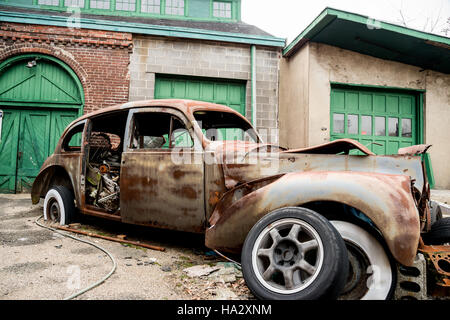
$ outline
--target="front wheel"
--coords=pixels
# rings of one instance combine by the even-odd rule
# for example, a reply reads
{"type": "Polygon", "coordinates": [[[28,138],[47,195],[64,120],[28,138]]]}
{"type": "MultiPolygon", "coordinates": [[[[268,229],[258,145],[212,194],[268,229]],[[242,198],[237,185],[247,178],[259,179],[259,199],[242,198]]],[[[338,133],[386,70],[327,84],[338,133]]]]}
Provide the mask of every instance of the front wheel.
{"type": "Polygon", "coordinates": [[[44,220],[50,220],[54,222],[60,223],[60,225],[65,225],[70,223],[74,221],[75,213],[74,196],[70,190],[63,186],[54,186],[49,189],[45,197],[44,204],[44,220]]]}
{"type": "Polygon", "coordinates": [[[276,210],[266,215],[254,225],[247,236],[243,247],[241,259],[243,275],[247,285],[255,296],[261,299],[304,300],[325,299],[336,299],[345,283],[348,270],[347,253],[344,242],[330,222],[316,212],[305,208],[290,207],[276,210]]]}
{"type": "Polygon", "coordinates": [[[348,278],[342,293],[339,298],[343,300],[385,300],[390,298],[395,289],[396,279],[395,267],[393,262],[389,258],[383,246],[368,232],[362,228],[354,224],[344,221],[334,221],[330,221],[338,231],[345,242],[348,251],[349,265],[349,273],[348,278]]]}

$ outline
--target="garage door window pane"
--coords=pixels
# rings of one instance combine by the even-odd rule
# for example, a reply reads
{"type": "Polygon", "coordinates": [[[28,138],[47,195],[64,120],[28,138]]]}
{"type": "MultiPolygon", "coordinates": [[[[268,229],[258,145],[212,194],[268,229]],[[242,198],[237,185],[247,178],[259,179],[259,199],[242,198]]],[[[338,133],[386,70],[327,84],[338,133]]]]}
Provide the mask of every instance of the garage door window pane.
{"type": "Polygon", "coordinates": [[[399,134],[398,122],[398,118],[389,118],[388,122],[389,130],[389,136],[398,136],[399,134]]]}
{"type": "Polygon", "coordinates": [[[372,135],[372,117],[370,116],[361,116],[361,135],[372,135]]]}
{"type": "Polygon", "coordinates": [[[383,117],[375,117],[375,135],[380,136],[384,136],[386,135],[385,126],[385,118],[383,117]]]}
{"type": "Polygon", "coordinates": [[[344,114],[333,114],[333,133],[344,133],[344,114]]]}
{"type": "Polygon", "coordinates": [[[402,119],[402,137],[410,137],[412,136],[411,123],[411,119],[402,119]]]}
{"type": "Polygon", "coordinates": [[[131,11],[135,11],[135,8],[136,0],[116,0],[116,10],[131,11]]]}
{"type": "Polygon", "coordinates": [[[347,118],[348,128],[348,133],[351,134],[358,134],[358,115],[355,115],[349,114],[347,118]]]}

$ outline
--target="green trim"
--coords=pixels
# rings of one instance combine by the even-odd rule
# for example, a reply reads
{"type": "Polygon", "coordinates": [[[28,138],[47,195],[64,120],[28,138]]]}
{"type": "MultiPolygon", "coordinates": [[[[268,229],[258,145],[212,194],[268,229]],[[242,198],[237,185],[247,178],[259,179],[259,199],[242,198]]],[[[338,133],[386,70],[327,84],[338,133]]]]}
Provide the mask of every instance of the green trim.
{"type": "MultiPolygon", "coordinates": [[[[110,9],[105,9],[91,8],[90,1],[92,0],[84,0],[84,7],[80,8],[81,13],[90,14],[102,15],[125,16],[144,17],[162,19],[175,19],[182,20],[203,21],[226,22],[240,22],[240,1],[236,0],[223,0],[228,2],[232,2],[232,7],[239,7],[235,9],[232,9],[232,18],[228,18],[226,19],[213,17],[211,9],[208,17],[193,17],[189,16],[190,0],[185,0],[184,15],[174,15],[166,14],[165,11],[166,0],[160,0],[160,13],[149,13],[141,11],[141,0],[136,0],[134,11],[120,10],[115,9],[116,7],[116,0],[110,0],[110,9]]],[[[5,5],[17,7],[48,10],[53,11],[66,12],[71,8],[64,5],[64,0],[60,0],[59,5],[58,6],[44,5],[39,5],[37,0],[33,0],[33,5],[19,4],[8,1],[15,1],[13,0],[0,0],[0,5],[5,5]]],[[[212,0],[209,0],[212,8],[212,0]]]]}
{"type": "MultiPolygon", "coordinates": [[[[295,53],[303,44],[310,40],[327,26],[331,22],[336,19],[340,19],[354,22],[366,25],[371,18],[361,15],[326,7],[312,23],[283,50],[283,55],[288,57],[295,53]]],[[[389,31],[394,32],[428,41],[436,42],[445,45],[450,46],[450,38],[420,31],[377,20],[377,27],[389,31]]]]}
{"type": "Polygon", "coordinates": [[[251,111],[252,109],[251,117],[251,121],[254,128],[256,129],[257,125],[256,116],[256,48],[253,44],[251,47],[251,111]]]}
{"type": "Polygon", "coordinates": [[[424,92],[427,90],[423,89],[416,89],[400,87],[385,86],[379,85],[375,85],[361,84],[351,83],[335,82],[331,81],[330,84],[332,86],[340,86],[357,87],[361,87],[378,89],[389,90],[398,90],[402,91],[419,92],[424,92]]]}
{"type": "MultiPolygon", "coordinates": [[[[184,38],[206,40],[237,43],[261,45],[277,47],[284,47],[285,43],[285,39],[268,36],[250,35],[215,31],[200,29],[151,25],[139,23],[122,22],[80,18],[79,20],[81,28],[87,29],[102,30],[140,34],[184,38]]],[[[51,16],[34,14],[0,11],[0,20],[2,21],[19,23],[45,25],[66,27],[70,17],[51,16]]]]}
{"type": "MultiPolygon", "coordinates": [[[[419,123],[418,130],[418,144],[425,144],[425,131],[424,124],[425,124],[424,117],[424,92],[421,92],[418,97],[418,125],[419,123]]],[[[435,180],[433,171],[432,166],[430,154],[426,153],[427,154],[422,155],[422,160],[424,161],[425,167],[427,174],[428,181],[430,188],[434,188],[435,184],[435,180]]]]}
{"type": "Polygon", "coordinates": [[[331,22],[337,17],[328,15],[328,8],[320,13],[319,16],[303,31],[289,44],[284,48],[282,54],[287,57],[291,56],[291,55],[307,41],[317,34],[331,22]]]}

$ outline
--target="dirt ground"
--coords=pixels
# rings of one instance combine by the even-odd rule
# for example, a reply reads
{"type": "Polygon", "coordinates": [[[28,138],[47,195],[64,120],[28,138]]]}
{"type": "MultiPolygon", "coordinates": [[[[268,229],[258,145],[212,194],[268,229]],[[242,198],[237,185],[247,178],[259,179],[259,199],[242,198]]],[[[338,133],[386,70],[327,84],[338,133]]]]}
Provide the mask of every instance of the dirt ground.
{"type": "MultiPolygon", "coordinates": [[[[106,299],[135,300],[249,300],[255,299],[246,286],[242,277],[242,273],[230,263],[204,246],[204,236],[128,225],[90,217],[81,217],[79,230],[92,232],[108,236],[126,235],[126,239],[158,246],[165,248],[165,252],[69,233],[75,236],[97,244],[110,252],[117,262],[117,268],[112,276],[100,285],[76,298],[82,300],[106,299]],[[220,269],[208,275],[191,277],[183,270],[194,266],[215,267],[220,269]]],[[[114,264],[104,252],[87,244],[79,242],[38,226],[35,222],[43,213],[42,204],[33,206],[29,194],[0,195],[0,300],[44,299],[61,300],[96,282],[109,273],[114,264]]],[[[431,194],[440,201],[450,203],[450,191],[431,194]]],[[[40,223],[48,225],[41,218],[40,223]]]]}
{"type": "MultiPolygon", "coordinates": [[[[127,239],[164,247],[164,252],[144,248],[80,235],[76,236],[99,245],[111,253],[117,263],[117,268],[113,275],[102,284],[74,299],[156,299],[161,300],[194,299],[254,299],[244,283],[241,272],[224,259],[216,255],[203,245],[204,241],[203,236],[120,224],[103,220],[83,217],[80,230],[94,231],[99,234],[113,236],[120,234],[127,234],[127,239]],[[195,265],[216,266],[226,267],[222,275],[214,275],[191,278],[182,270],[195,265]]],[[[63,299],[99,280],[109,273],[113,265],[109,257],[101,251],[87,244],[79,242],[35,225],[36,219],[43,214],[42,205],[32,206],[29,194],[0,195],[0,300],[19,299],[63,299]]]]}

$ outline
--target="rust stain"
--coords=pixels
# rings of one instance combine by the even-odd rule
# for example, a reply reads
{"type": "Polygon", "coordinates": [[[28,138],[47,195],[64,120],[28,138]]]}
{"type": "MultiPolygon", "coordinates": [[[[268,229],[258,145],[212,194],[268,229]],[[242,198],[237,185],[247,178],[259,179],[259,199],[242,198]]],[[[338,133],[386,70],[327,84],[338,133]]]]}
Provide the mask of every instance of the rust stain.
{"type": "Polygon", "coordinates": [[[180,170],[175,170],[173,173],[173,177],[178,180],[179,178],[183,177],[186,173],[180,170]]]}

